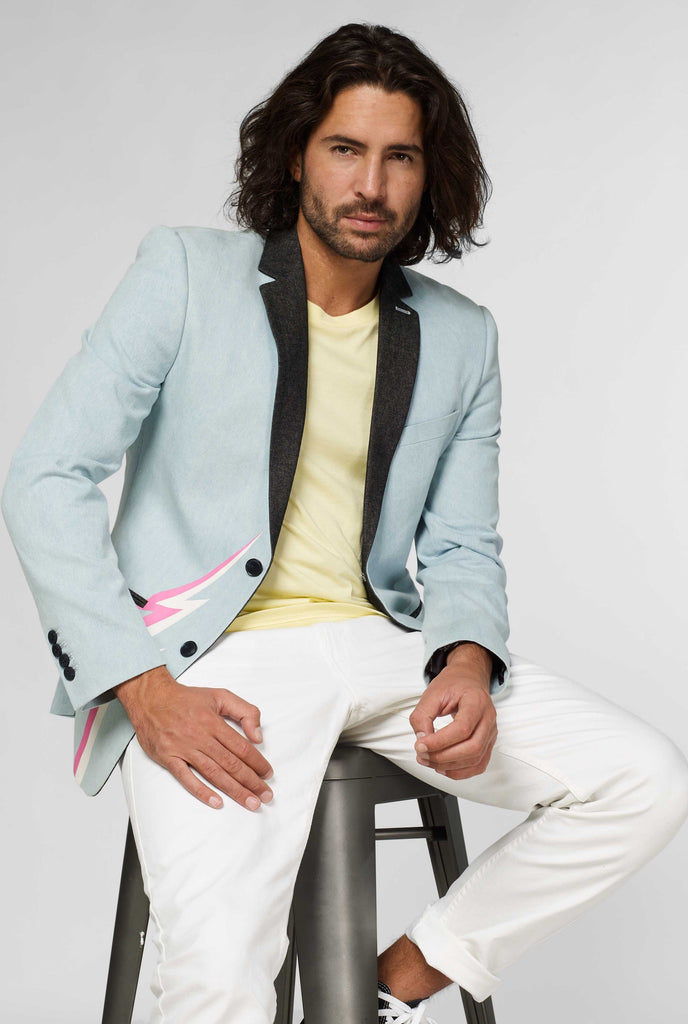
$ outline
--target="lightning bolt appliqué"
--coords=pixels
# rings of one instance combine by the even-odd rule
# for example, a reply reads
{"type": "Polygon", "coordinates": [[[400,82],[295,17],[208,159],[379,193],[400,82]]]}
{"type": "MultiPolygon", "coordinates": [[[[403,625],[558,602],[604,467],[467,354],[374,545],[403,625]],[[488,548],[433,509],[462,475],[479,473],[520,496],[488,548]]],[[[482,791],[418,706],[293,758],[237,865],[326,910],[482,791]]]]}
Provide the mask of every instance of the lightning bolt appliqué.
{"type": "Polygon", "coordinates": [[[143,620],[151,635],[156,634],[176,623],[206,603],[208,599],[194,600],[194,596],[203,590],[221,576],[242,556],[248,551],[262,534],[263,530],[259,534],[221,564],[200,578],[190,583],[152,595],[142,609],[144,613],[143,620]]]}

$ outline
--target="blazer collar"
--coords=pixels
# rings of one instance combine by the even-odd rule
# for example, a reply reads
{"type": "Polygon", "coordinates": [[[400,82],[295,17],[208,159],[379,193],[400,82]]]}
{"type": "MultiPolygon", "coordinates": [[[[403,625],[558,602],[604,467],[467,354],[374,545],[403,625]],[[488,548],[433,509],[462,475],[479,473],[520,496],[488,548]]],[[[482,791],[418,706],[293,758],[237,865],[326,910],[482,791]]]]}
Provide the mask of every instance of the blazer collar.
{"type": "MultiPolygon", "coordinates": [[[[261,284],[260,289],[278,352],[278,371],[270,446],[270,515],[272,548],[275,548],[292,485],[298,459],[306,412],[308,361],[308,328],[305,275],[296,226],[289,229],[268,234],[258,269],[273,280],[261,284]]],[[[380,603],[369,588],[365,569],[376,531],[390,465],[406,420],[414,388],[420,348],[420,326],[417,312],[402,301],[413,293],[398,262],[389,256],[382,263],[379,280],[380,310],[376,375],[367,461],[361,540],[361,564],[369,600],[378,607],[380,603]]]]}

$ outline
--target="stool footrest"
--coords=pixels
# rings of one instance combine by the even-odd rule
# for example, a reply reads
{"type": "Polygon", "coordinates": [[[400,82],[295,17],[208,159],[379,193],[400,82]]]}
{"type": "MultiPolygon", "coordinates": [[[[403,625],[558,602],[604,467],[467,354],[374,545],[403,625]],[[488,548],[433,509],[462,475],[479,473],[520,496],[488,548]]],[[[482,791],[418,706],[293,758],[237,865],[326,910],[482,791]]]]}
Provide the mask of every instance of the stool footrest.
{"type": "Polygon", "coordinates": [[[404,827],[375,828],[375,840],[382,840],[411,839],[417,838],[435,841],[446,841],[447,837],[446,828],[443,826],[410,826],[404,827]]]}

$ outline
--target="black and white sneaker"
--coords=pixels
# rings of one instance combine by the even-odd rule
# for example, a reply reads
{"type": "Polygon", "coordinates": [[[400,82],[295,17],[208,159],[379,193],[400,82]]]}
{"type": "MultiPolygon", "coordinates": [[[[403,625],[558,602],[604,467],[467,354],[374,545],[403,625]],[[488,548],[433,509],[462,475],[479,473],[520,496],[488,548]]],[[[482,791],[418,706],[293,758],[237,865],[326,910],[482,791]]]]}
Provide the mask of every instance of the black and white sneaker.
{"type": "MultiPolygon", "coordinates": [[[[384,983],[378,980],[378,1012],[379,1024],[438,1024],[433,1018],[423,1016],[427,1000],[413,1000],[408,1004],[393,996],[388,986],[384,983]]],[[[306,1024],[303,1019],[300,1024],[306,1024]]]]}
{"type": "Polygon", "coordinates": [[[427,1000],[413,1000],[408,1004],[392,995],[391,991],[385,983],[378,981],[378,1016],[380,1024],[438,1024],[433,1019],[424,1015],[427,1000]]]}

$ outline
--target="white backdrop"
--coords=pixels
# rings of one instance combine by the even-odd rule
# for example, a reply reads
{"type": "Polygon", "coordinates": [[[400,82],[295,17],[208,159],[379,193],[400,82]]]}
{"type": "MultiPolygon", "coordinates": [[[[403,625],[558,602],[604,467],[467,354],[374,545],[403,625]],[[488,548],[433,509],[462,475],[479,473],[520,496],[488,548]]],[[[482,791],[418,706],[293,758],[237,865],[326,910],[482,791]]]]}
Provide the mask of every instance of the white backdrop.
{"type": "MultiPolygon", "coordinates": [[[[687,490],[684,395],[688,364],[680,285],[686,280],[686,6],[678,0],[580,0],[575,6],[563,0],[427,0],[411,8],[384,0],[324,5],[309,0],[241,6],[212,0],[93,3],[18,3],[5,8],[2,109],[4,226],[1,474],[41,400],[122,277],[146,231],[155,224],[225,226],[220,209],[231,183],[239,120],[321,36],[352,19],[388,24],[416,38],[459,84],[468,103],[495,191],[484,221],[490,244],[456,265],[420,267],[490,307],[499,325],[504,396],[501,468],[501,518],[512,630],[509,648],[583,682],[652,722],[686,750],[688,743],[685,582],[687,490]]],[[[71,723],[48,716],[56,669],[5,529],[0,532],[4,674],[2,740],[3,849],[2,1011],[13,1024],[89,1024],[99,1020],[126,820],[123,796],[116,775],[97,799],[86,798],[71,779],[71,723]]],[[[607,899],[507,970],[494,999],[498,1020],[519,1024],[675,1021],[688,1001],[685,954],[687,828],[664,851],[607,899]]],[[[379,845],[379,929],[382,949],[434,895],[423,843],[379,845]]],[[[461,803],[470,857],[520,820],[520,815],[461,803]]],[[[461,1017],[454,987],[434,999],[431,1013],[443,1024],[461,1017]]],[[[414,818],[410,807],[383,808],[382,824],[414,818]]],[[[134,1019],[144,1021],[150,999],[143,985],[134,1019]]],[[[121,473],[104,487],[114,512],[121,473]]]]}

